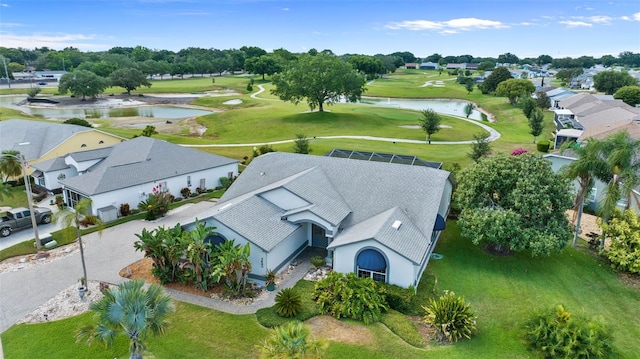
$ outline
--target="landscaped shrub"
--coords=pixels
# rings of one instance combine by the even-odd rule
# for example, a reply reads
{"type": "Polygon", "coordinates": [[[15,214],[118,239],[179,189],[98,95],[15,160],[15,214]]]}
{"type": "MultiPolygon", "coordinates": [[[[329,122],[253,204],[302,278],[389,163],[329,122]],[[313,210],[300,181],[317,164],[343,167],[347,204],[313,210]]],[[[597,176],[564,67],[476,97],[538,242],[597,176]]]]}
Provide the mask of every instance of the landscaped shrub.
{"type": "Polygon", "coordinates": [[[174,197],[168,192],[163,189],[161,184],[157,184],[159,185],[153,187],[152,192],[148,197],[146,201],[142,201],[138,204],[138,208],[143,211],[147,211],[146,212],[145,220],[154,220],[165,215],[169,211],[169,206],[172,202],[174,197]]]}
{"type": "Polygon", "coordinates": [[[326,263],[326,262],[325,258],[315,255],[317,256],[312,256],[310,259],[310,263],[316,268],[318,268],[325,265],[326,263]]]}
{"type": "Polygon", "coordinates": [[[436,300],[432,299],[429,300],[429,305],[423,308],[426,312],[424,318],[424,322],[436,327],[440,340],[451,342],[456,342],[463,337],[469,339],[471,338],[471,334],[476,330],[476,318],[472,312],[469,304],[466,304],[463,297],[456,296],[454,292],[450,291],[445,291],[443,295],[436,300]]]}
{"type": "Polygon", "coordinates": [[[510,154],[513,156],[518,156],[520,155],[529,153],[529,151],[523,148],[515,148],[510,154]]]}
{"type": "Polygon", "coordinates": [[[120,212],[121,216],[127,216],[131,214],[131,212],[130,205],[127,203],[122,203],[120,206],[120,212]]]}
{"type": "Polygon", "coordinates": [[[616,211],[612,220],[602,225],[604,235],[611,240],[610,246],[606,247],[603,253],[611,262],[611,266],[616,269],[633,273],[640,274],[640,214],[636,215],[632,210],[627,210],[623,212],[616,211]]]}
{"type": "Polygon", "coordinates": [[[190,196],[191,192],[191,190],[187,187],[183,188],[180,191],[182,197],[187,198],[190,196]]]}
{"type": "Polygon", "coordinates": [[[278,315],[285,317],[292,317],[298,314],[302,308],[302,300],[301,296],[295,289],[291,288],[284,288],[276,294],[274,307],[278,315]]]}
{"type": "Polygon", "coordinates": [[[385,283],[381,283],[381,285],[384,289],[386,298],[386,301],[391,309],[393,309],[405,314],[409,314],[407,312],[410,306],[412,300],[415,296],[415,292],[413,287],[407,288],[403,288],[399,286],[391,284],[385,283]]]}
{"type": "Polygon", "coordinates": [[[549,151],[550,146],[550,142],[547,140],[541,140],[536,144],[538,152],[543,152],[545,153],[549,151]]]}
{"type": "Polygon", "coordinates": [[[261,343],[260,348],[260,358],[279,359],[314,358],[321,358],[327,346],[327,342],[311,339],[309,339],[310,330],[300,322],[289,322],[274,329],[273,335],[261,343]]]}
{"type": "Polygon", "coordinates": [[[222,188],[224,189],[228,189],[232,183],[232,180],[227,177],[220,177],[219,180],[222,188]]]}
{"type": "Polygon", "coordinates": [[[321,314],[330,314],[337,318],[350,318],[363,321],[366,325],[380,320],[381,313],[388,310],[383,288],[370,278],[358,278],[355,273],[344,274],[337,272],[331,272],[323,279],[317,282],[315,288],[315,298],[320,310],[321,314]]]}
{"type": "Polygon", "coordinates": [[[608,330],[601,322],[574,316],[565,310],[562,305],[558,305],[556,309],[534,317],[526,324],[526,339],[530,348],[541,353],[546,358],[610,358],[612,353],[611,342],[611,336],[608,330]]]}
{"type": "Polygon", "coordinates": [[[92,225],[95,225],[99,220],[97,216],[91,214],[87,214],[81,219],[79,223],[83,226],[86,227],[88,227],[92,225]]]}

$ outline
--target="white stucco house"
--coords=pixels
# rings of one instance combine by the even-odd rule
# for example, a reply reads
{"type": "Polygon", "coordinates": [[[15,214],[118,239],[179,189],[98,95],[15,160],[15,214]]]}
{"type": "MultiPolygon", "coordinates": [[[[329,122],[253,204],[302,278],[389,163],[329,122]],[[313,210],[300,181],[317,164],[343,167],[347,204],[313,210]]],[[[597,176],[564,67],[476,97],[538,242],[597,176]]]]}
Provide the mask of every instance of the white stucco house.
{"type": "MultiPolygon", "coordinates": [[[[200,220],[217,229],[216,241],[234,239],[236,244],[250,244],[252,268],[250,278],[263,279],[267,270],[280,270],[309,246],[326,250],[328,263],[337,271],[345,273],[351,272],[402,287],[417,286],[442,230],[449,210],[454,181],[449,172],[424,166],[275,152],[255,158],[213,208],[199,216],[200,220]]],[[[183,226],[189,230],[194,223],[183,226]]]]}
{"type": "Polygon", "coordinates": [[[113,212],[117,213],[121,204],[127,203],[132,208],[136,208],[141,201],[146,200],[154,187],[160,184],[163,191],[167,191],[177,197],[181,197],[181,189],[188,188],[195,193],[196,188],[207,189],[220,186],[220,177],[232,178],[238,176],[238,161],[228,158],[142,136],[109,147],[72,153],[33,165],[41,176],[37,181],[47,188],[61,187],[65,203],[72,208],[81,198],[90,198],[92,202],[91,213],[98,216],[103,220],[113,219],[113,212]]]}

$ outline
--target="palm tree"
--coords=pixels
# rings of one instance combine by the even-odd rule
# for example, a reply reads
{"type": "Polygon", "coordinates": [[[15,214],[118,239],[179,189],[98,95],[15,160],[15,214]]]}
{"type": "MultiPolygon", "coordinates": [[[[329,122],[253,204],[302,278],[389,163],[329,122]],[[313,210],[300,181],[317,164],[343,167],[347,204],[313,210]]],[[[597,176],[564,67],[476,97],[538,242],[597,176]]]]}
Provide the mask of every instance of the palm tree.
{"type": "Polygon", "coordinates": [[[618,202],[622,198],[628,198],[633,188],[640,184],[640,141],[630,137],[629,133],[625,131],[621,131],[609,137],[604,141],[603,148],[603,152],[606,156],[606,162],[611,175],[607,185],[605,198],[602,204],[601,213],[603,220],[608,220],[611,216],[618,202]]]}
{"type": "Polygon", "coordinates": [[[294,358],[320,358],[326,347],[326,343],[316,340],[308,340],[309,333],[309,329],[300,322],[293,321],[276,328],[274,334],[269,338],[263,342],[260,348],[261,358],[285,359],[294,358]]]}
{"type": "Polygon", "coordinates": [[[3,182],[7,182],[10,177],[19,177],[22,173],[22,166],[20,160],[21,156],[19,151],[11,150],[5,150],[0,153],[0,173],[4,175],[4,179],[3,182]]]}
{"type": "Polygon", "coordinates": [[[574,142],[568,142],[562,148],[561,153],[564,153],[569,148],[577,155],[577,159],[564,168],[564,175],[571,179],[577,179],[579,186],[573,206],[575,226],[575,231],[573,241],[573,246],[575,247],[579,233],[584,201],[584,199],[594,185],[594,178],[605,178],[607,174],[606,163],[601,153],[603,145],[601,141],[594,139],[590,139],[580,146],[576,146],[574,142]]]}
{"type": "MultiPolygon", "coordinates": [[[[60,222],[64,228],[71,227],[75,227],[78,240],[81,257],[83,272],[82,281],[86,283],[87,277],[86,268],[82,238],[80,227],[82,217],[88,213],[91,207],[91,199],[87,198],[84,198],[77,202],[73,210],[66,207],[55,213],[52,218],[53,222],[56,223],[60,222]]],[[[97,223],[101,232],[103,223],[98,219],[96,218],[97,223]]]]}
{"type": "Polygon", "coordinates": [[[171,297],[163,292],[162,287],[156,284],[152,284],[145,290],[143,286],[145,281],[139,280],[124,282],[116,288],[108,289],[105,293],[104,297],[90,305],[90,310],[95,312],[95,318],[99,323],[94,326],[87,326],[80,329],[76,335],[77,341],[86,340],[89,345],[95,338],[109,346],[113,343],[114,337],[118,334],[126,335],[130,341],[129,350],[131,359],[142,359],[143,354],[147,347],[145,342],[149,333],[155,336],[165,333],[169,324],[168,316],[174,309],[171,297]]]}

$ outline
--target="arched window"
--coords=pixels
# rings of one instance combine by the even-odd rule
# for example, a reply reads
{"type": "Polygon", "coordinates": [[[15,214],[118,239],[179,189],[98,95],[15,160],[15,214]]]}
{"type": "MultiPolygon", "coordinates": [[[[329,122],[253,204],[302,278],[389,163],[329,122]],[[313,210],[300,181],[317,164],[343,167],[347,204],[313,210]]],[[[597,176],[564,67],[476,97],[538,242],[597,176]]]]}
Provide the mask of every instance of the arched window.
{"type": "Polygon", "coordinates": [[[99,144],[104,144],[104,142],[105,141],[101,140],[100,139],[99,144]]]}
{"type": "Polygon", "coordinates": [[[82,144],[81,147],[82,148],[87,147],[87,145],[86,144],[82,144]]]}
{"type": "Polygon", "coordinates": [[[216,234],[218,233],[207,236],[204,241],[206,243],[210,243],[212,247],[213,248],[218,245],[224,243],[226,240],[226,238],[220,234],[216,234]]]}
{"type": "Polygon", "coordinates": [[[374,249],[365,249],[358,254],[357,259],[357,273],[359,277],[367,277],[371,278],[375,281],[382,282],[386,282],[386,278],[388,266],[386,259],[380,252],[374,249]]]}

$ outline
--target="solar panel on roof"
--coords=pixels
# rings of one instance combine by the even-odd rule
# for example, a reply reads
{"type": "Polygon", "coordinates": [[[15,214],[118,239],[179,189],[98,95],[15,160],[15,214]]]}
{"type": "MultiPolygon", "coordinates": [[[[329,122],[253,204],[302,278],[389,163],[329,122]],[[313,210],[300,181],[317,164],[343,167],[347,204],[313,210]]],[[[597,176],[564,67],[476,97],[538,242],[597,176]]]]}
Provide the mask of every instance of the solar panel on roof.
{"type": "Polygon", "coordinates": [[[328,157],[341,158],[345,158],[361,160],[380,162],[401,164],[417,166],[423,166],[438,169],[442,169],[442,163],[438,162],[424,161],[416,156],[392,154],[372,152],[338,149],[334,149],[324,155],[328,157]]]}

